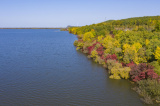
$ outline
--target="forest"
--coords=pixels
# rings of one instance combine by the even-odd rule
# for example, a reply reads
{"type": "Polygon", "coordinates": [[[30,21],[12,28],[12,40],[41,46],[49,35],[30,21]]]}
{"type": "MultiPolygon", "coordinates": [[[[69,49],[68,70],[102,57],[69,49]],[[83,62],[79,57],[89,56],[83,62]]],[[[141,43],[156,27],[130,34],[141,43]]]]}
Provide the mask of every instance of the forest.
{"type": "Polygon", "coordinates": [[[138,17],[119,20],[109,20],[101,23],[83,26],[81,27],[71,27],[67,30],[71,33],[77,35],[78,39],[74,43],[78,50],[88,55],[88,58],[91,58],[95,62],[104,66],[107,70],[109,74],[109,78],[114,79],[125,79],[131,81],[136,86],[133,88],[140,96],[144,97],[141,99],[147,104],[160,103],[160,16],[146,16],[144,17],[138,17]]]}

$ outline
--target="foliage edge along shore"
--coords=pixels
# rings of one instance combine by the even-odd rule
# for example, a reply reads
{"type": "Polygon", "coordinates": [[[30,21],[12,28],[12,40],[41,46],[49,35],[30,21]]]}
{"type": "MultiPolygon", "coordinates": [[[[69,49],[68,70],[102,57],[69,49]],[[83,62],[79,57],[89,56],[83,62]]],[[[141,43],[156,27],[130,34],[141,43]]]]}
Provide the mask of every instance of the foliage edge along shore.
{"type": "Polygon", "coordinates": [[[147,104],[160,103],[160,16],[147,16],[143,17],[138,17],[119,20],[111,20],[96,24],[88,25],[80,27],[69,27],[68,30],[71,33],[77,35],[78,39],[73,43],[77,48],[75,49],[79,50],[88,55],[89,58],[93,59],[93,61],[104,66],[107,70],[109,74],[109,78],[114,79],[125,79],[131,81],[135,86],[133,89],[142,97],[141,100],[147,104]]]}

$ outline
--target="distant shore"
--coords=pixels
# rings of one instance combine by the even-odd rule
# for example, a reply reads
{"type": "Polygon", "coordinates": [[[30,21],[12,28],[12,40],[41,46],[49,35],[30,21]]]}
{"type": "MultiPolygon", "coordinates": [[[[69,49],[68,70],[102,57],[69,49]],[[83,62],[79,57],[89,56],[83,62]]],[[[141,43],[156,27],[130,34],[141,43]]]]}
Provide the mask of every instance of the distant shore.
{"type": "Polygon", "coordinates": [[[64,29],[62,28],[0,28],[1,29],[64,29]]]}

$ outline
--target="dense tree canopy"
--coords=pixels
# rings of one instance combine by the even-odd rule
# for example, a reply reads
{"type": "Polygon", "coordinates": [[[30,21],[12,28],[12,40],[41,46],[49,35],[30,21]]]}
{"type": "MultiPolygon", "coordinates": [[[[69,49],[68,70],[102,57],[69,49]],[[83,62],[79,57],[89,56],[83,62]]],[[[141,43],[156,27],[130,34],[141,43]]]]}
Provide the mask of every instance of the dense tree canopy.
{"type": "Polygon", "coordinates": [[[138,82],[136,83],[140,85],[138,89],[142,92],[144,97],[150,97],[153,92],[153,89],[156,96],[155,100],[160,100],[160,96],[159,94],[160,88],[159,88],[155,90],[155,87],[160,85],[160,49],[160,16],[151,16],[149,17],[141,17],[133,18],[118,20],[111,20],[104,22],[87,26],[69,28],[69,32],[75,34],[77,34],[79,39],[73,43],[75,44],[73,45],[77,46],[77,50],[81,50],[83,52],[88,54],[88,57],[92,58],[94,61],[100,64],[104,64],[105,69],[106,67],[110,75],[110,78],[115,79],[130,79],[131,81],[138,82]],[[157,84],[154,87],[150,88],[151,83],[157,84]],[[146,82],[145,80],[149,81],[148,85],[143,85],[147,83],[146,82]],[[148,91],[142,87],[148,87],[148,91]],[[158,97],[159,99],[156,98],[158,97]]]}

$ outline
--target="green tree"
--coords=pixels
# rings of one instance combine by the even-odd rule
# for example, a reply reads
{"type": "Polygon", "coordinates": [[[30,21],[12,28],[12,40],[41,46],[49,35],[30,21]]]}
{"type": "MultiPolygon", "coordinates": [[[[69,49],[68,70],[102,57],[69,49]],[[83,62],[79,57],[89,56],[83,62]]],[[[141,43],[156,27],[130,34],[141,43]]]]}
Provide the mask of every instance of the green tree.
{"type": "Polygon", "coordinates": [[[155,31],[160,31],[160,22],[158,21],[155,26],[155,31]]]}

